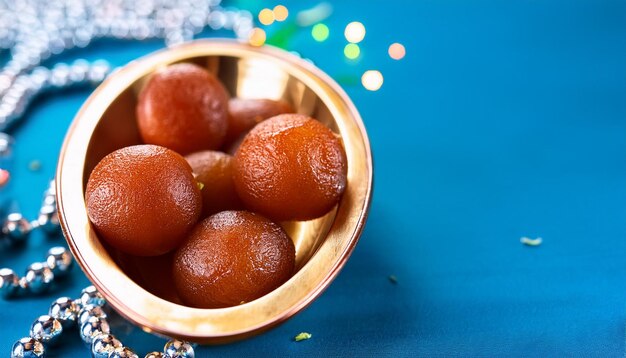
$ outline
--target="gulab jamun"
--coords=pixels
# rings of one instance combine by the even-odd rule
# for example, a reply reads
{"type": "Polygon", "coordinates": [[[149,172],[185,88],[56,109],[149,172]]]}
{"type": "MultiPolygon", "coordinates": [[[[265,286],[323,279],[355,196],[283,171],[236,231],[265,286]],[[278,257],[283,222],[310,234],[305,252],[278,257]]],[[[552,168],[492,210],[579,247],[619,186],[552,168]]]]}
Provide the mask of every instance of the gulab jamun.
{"type": "Polygon", "coordinates": [[[126,254],[116,249],[111,255],[120,268],[123,270],[126,275],[149,292],[168,301],[181,304],[182,302],[173,288],[173,265],[174,251],[158,256],[135,256],[126,254]]]}
{"type": "Polygon", "coordinates": [[[243,205],[236,192],[232,176],[232,156],[225,153],[214,151],[202,151],[187,155],[185,158],[190,165],[195,175],[198,182],[202,183],[201,188],[203,205],[202,216],[207,217],[221,211],[243,209],[243,205]]]}
{"type": "Polygon", "coordinates": [[[217,149],[222,145],[228,128],[228,94],[224,87],[214,75],[199,66],[188,63],[181,63],[169,66],[155,73],[148,81],[139,96],[137,108],[137,119],[140,135],[145,143],[160,145],[182,154],[209,149],[217,149]]]}
{"type": "Polygon", "coordinates": [[[228,110],[229,114],[228,118],[229,122],[225,143],[232,143],[251,129],[257,124],[264,120],[280,114],[293,113],[293,109],[290,104],[283,100],[256,99],[231,98],[228,104],[228,110]]]}
{"type": "Polygon", "coordinates": [[[91,172],[86,186],[85,199],[89,218],[101,238],[113,247],[123,252],[138,256],[154,256],[166,253],[178,246],[199,219],[202,208],[202,197],[189,165],[181,155],[169,149],[153,145],[136,145],[117,150],[104,157],[91,172]]]}
{"type": "Polygon", "coordinates": [[[246,136],[234,156],[233,176],[237,193],[248,209],[262,214],[275,221],[292,220],[309,220],[322,216],[336,205],[345,189],[347,181],[347,161],[345,151],[339,138],[327,127],[315,119],[299,114],[284,114],[273,117],[258,124],[246,136]]]}
{"type": "Polygon", "coordinates": [[[180,298],[185,304],[199,308],[219,308],[237,305],[254,300],[270,292],[288,280],[293,273],[295,262],[295,248],[293,242],[281,227],[263,216],[245,211],[223,211],[200,222],[187,239],[175,253],[174,264],[174,282],[180,298]]]}

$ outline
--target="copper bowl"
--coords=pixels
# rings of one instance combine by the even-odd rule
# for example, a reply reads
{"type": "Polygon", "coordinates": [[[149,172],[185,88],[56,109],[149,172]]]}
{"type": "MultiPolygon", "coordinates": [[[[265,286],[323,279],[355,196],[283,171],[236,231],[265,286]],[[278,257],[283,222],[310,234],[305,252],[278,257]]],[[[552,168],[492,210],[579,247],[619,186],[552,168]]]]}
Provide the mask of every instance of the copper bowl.
{"type": "Polygon", "coordinates": [[[223,343],[247,337],[281,323],[303,309],[325,289],[347,261],[360,236],[368,214],[372,187],[372,159],[368,138],[358,111],[343,90],[327,75],[313,65],[287,52],[271,47],[256,48],[230,40],[201,40],[154,53],[132,62],[113,74],[93,92],[77,114],[67,134],[61,151],[56,177],[59,215],[64,233],[72,252],[86,275],[117,312],[147,331],[200,343],[223,343]],[[348,162],[348,183],[346,191],[337,207],[323,217],[312,221],[282,223],[296,245],[296,274],[283,285],[259,299],[234,307],[218,309],[197,309],[174,303],[154,295],[135,282],[116,263],[111,252],[102,244],[88,219],[84,198],[85,185],[90,172],[102,157],[118,148],[140,143],[134,115],[137,96],[143,84],[155,70],[176,62],[190,62],[203,66],[220,78],[232,95],[247,98],[282,98],[291,103],[297,111],[315,117],[341,136],[346,150],[348,162]]]}

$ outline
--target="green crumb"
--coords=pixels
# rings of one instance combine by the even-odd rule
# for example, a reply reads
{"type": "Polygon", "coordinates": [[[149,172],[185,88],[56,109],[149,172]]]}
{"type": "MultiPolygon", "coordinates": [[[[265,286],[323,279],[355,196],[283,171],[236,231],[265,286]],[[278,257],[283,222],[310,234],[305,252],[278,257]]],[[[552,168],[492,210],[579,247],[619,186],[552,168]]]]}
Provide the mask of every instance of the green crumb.
{"type": "Polygon", "coordinates": [[[395,275],[391,275],[389,276],[388,277],[389,281],[393,284],[397,284],[398,282],[398,280],[396,276],[395,275]]]}
{"type": "Polygon", "coordinates": [[[312,334],[306,332],[302,332],[295,336],[294,339],[297,342],[304,340],[307,340],[311,338],[312,336],[312,334]]]}
{"type": "Polygon", "coordinates": [[[198,186],[199,190],[202,190],[204,187],[205,186],[204,183],[198,181],[197,184],[197,188],[198,186]]]}
{"type": "Polygon", "coordinates": [[[522,237],[521,239],[520,237],[520,242],[525,245],[530,246],[538,246],[542,244],[542,238],[540,237],[534,238],[536,239],[531,239],[527,237],[522,237]]]}
{"type": "Polygon", "coordinates": [[[34,171],[38,171],[40,170],[42,165],[40,161],[38,160],[32,160],[29,164],[28,166],[29,170],[34,171]]]}

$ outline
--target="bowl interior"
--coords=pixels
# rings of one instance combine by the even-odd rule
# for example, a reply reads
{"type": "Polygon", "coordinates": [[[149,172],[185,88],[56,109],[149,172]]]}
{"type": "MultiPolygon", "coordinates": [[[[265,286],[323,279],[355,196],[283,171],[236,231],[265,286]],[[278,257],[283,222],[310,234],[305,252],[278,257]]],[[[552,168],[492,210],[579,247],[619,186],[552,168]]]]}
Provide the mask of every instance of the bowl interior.
{"type": "MultiPolygon", "coordinates": [[[[256,58],[241,58],[229,56],[198,56],[175,62],[187,62],[196,64],[205,68],[216,75],[226,87],[232,97],[282,99],[290,103],[296,112],[316,118],[338,134],[338,127],[328,108],[313,91],[296,78],[283,70],[277,63],[268,60],[256,58]]],[[[115,150],[128,146],[142,143],[137,127],[135,111],[139,93],[152,73],[148,73],[134,81],[132,85],[117,96],[103,114],[91,137],[85,159],[85,169],[83,173],[83,181],[84,187],[92,170],[103,157],[115,150]]],[[[282,225],[294,242],[296,249],[296,271],[300,269],[314,253],[325,238],[335,218],[336,207],[323,217],[305,222],[283,222],[282,225]]],[[[179,302],[173,296],[163,294],[161,287],[167,287],[170,283],[162,281],[170,278],[166,275],[156,282],[148,278],[142,279],[143,273],[135,266],[153,263],[150,259],[134,258],[118,253],[112,248],[105,245],[109,253],[122,269],[139,284],[150,291],[164,298],[179,302]]]]}
{"type": "Polygon", "coordinates": [[[113,75],[98,88],[81,109],[67,135],[59,162],[57,177],[60,219],[69,244],[83,270],[116,310],[146,330],[199,342],[224,342],[266,329],[298,312],[325,288],[345,262],[360,235],[369,205],[372,177],[369,145],[358,113],[339,87],[315,67],[283,51],[268,48],[256,49],[232,42],[204,41],[153,54],[132,63],[113,75]],[[296,249],[296,274],[286,283],[262,298],[239,306],[220,309],[197,309],[183,306],[171,293],[172,286],[167,281],[167,275],[156,274],[159,285],[135,270],[135,262],[107,247],[98,239],[87,218],[84,202],[84,189],[90,172],[103,157],[116,149],[141,143],[136,123],[135,110],[138,95],[145,83],[156,70],[176,62],[191,62],[203,67],[217,75],[233,97],[283,99],[290,103],[296,111],[317,118],[342,138],[348,159],[348,186],[339,204],[324,217],[305,222],[285,222],[281,223],[294,242],[296,249]]]}

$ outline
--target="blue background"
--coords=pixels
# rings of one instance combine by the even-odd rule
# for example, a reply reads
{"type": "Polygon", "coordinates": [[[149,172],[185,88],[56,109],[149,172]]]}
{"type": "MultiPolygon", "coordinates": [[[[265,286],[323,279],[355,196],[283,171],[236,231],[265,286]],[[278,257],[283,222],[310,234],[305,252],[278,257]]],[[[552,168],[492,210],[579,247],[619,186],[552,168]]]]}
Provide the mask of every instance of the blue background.
{"type": "MultiPolygon", "coordinates": [[[[225,346],[196,348],[197,357],[285,355],[292,356],[624,356],[626,257],[626,162],[626,1],[511,1],[479,0],[359,1],[337,1],[329,19],[330,39],[316,44],[307,28],[291,35],[285,46],[302,54],[341,82],[359,109],[367,127],[375,157],[375,189],[368,225],[349,263],[328,290],[307,309],[278,328],[255,338],[225,346]],[[344,26],[355,19],[364,23],[367,29],[360,60],[348,61],[342,56],[344,26]],[[360,74],[369,69],[380,69],[386,81],[378,92],[366,91],[359,83],[360,74]],[[405,44],[408,53],[402,61],[391,60],[385,51],[395,41],[405,44]],[[540,248],[520,245],[520,236],[544,237],[540,248]],[[302,330],[314,334],[311,340],[295,343],[292,338],[302,330]],[[388,275],[397,275],[398,284],[389,282],[388,275]]],[[[16,198],[24,215],[35,218],[47,180],[53,176],[59,149],[70,121],[90,91],[74,90],[44,96],[35,102],[22,124],[13,133],[16,139],[12,183],[0,193],[3,199],[16,198]],[[34,159],[42,162],[41,171],[30,171],[27,164],[34,159]]],[[[47,296],[0,302],[0,353],[5,357],[14,341],[27,334],[31,323],[59,295],[75,296],[89,282],[77,268],[70,279],[47,296]]],[[[52,61],[105,58],[117,66],[164,46],[158,40],[143,43],[102,41],[84,50],[70,52],[52,61]]],[[[62,238],[47,239],[37,232],[32,235],[25,249],[0,251],[0,264],[21,271],[31,262],[41,260],[49,245],[64,243],[62,238]]],[[[160,349],[164,341],[118,321],[112,331],[140,353],[160,349]]],[[[82,357],[88,355],[76,332],[71,332],[59,347],[49,351],[51,357],[82,357]]],[[[284,1],[292,12],[315,5],[316,1],[284,1]]],[[[229,3],[257,10],[261,7],[249,0],[229,3]]],[[[276,23],[266,29],[270,35],[284,26],[276,23]]],[[[232,36],[226,32],[211,32],[209,36],[232,36]]]]}

